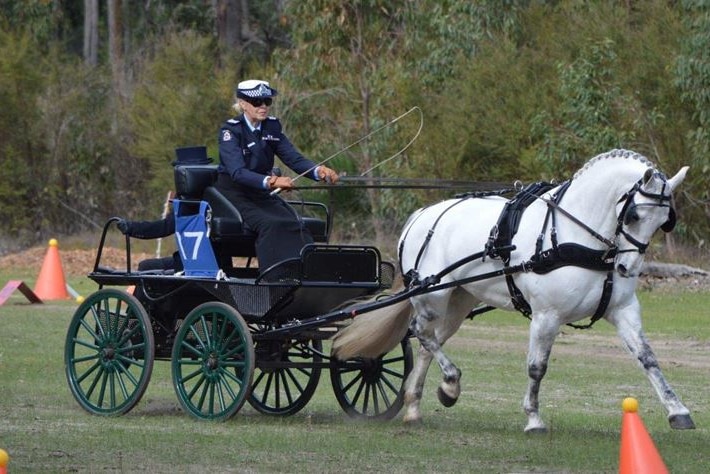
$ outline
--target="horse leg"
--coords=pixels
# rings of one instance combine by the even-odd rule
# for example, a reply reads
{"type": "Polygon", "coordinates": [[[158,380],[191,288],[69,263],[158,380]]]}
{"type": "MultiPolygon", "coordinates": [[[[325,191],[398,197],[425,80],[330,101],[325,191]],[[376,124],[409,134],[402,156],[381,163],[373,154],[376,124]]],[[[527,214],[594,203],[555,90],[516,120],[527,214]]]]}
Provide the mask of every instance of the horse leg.
{"type": "Polygon", "coordinates": [[[539,413],[539,391],[542,380],[546,373],[551,350],[559,330],[559,324],[541,315],[534,315],[530,327],[529,344],[527,362],[529,381],[527,392],[524,398],[523,407],[528,419],[524,432],[528,433],[545,433],[547,429],[539,413]]]}
{"type": "Polygon", "coordinates": [[[427,351],[434,356],[439,364],[443,374],[443,379],[437,391],[437,396],[441,404],[446,407],[451,407],[456,403],[460,394],[460,382],[461,372],[444,353],[441,349],[441,345],[432,340],[426,340],[422,342],[422,347],[426,347],[427,351]]]}
{"type": "Polygon", "coordinates": [[[451,292],[430,296],[421,299],[411,300],[416,312],[411,324],[412,333],[418,338],[421,345],[417,362],[407,382],[407,388],[405,394],[405,402],[407,406],[405,421],[418,421],[422,418],[419,409],[419,403],[421,399],[426,373],[433,357],[436,359],[443,373],[443,379],[437,393],[440,402],[447,407],[454,406],[460,394],[460,380],[461,372],[444,353],[441,348],[442,344],[457,331],[475,301],[471,295],[461,289],[455,289],[451,292]]]}
{"type": "Polygon", "coordinates": [[[662,403],[668,411],[668,419],[672,429],[694,429],[695,425],[690,416],[690,412],[682,403],[663,375],[656,358],[641,327],[639,303],[626,308],[607,319],[615,325],[618,333],[628,351],[637,359],[662,403]]]}
{"type": "Polygon", "coordinates": [[[460,394],[460,371],[444,354],[435,338],[416,329],[420,327],[415,320],[413,325],[415,334],[420,342],[420,347],[417,360],[414,368],[410,374],[406,383],[405,398],[406,411],[404,421],[409,423],[422,421],[419,407],[422,396],[426,374],[433,358],[436,357],[444,375],[443,380],[437,391],[438,398],[442,405],[449,407],[455,404],[460,394]]]}
{"type": "Polygon", "coordinates": [[[432,353],[427,350],[423,345],[420,345],[417,358],[413,369],[407,379],[405,386],[404,405],[405,403],[405,414],[403,420],[406,423],[414,423],[421,422],[420,402],[422,397],[424,384],[427,372],[433,357],[432,353]]]}

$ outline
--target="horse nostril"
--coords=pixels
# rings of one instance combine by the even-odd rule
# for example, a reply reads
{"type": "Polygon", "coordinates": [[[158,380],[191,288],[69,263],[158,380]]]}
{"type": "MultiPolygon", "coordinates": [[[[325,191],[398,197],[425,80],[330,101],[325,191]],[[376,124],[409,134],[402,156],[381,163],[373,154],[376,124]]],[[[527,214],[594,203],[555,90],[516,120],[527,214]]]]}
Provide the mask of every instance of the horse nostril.
{"type": "Polygon", "coordinates": [[[617,267],[619,273],[623,275],[627,273],[628,270],[627,269],[624,264],[619,264],[617,267]]]}

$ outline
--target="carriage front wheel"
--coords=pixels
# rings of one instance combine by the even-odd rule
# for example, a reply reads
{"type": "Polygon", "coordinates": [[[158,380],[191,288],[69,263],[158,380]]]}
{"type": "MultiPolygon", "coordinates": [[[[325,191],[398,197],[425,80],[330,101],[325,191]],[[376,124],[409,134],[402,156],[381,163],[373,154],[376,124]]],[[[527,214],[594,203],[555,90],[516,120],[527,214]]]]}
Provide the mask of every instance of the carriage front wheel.
{"type": "Polygon", "coordinates": [[[65,343],[65,370],[68,383],[72,393],[82,408],[95,415],[120,415],[129,411],[138,403],[146,389],[152,372],[155,346],[151,324],[145,309],[135,297],[119,289],[102,289],[89,296],[77,309],[70,323],[65,343]]]}
{"type": "Polygon", "coordinates": [[[250,393],[255,363],[254,347],[248,326],[240,314],[229,305],[219,302],[207,302],[197,307],[186,316],[179,329],[173,346],[171,363],[173,384],[182,407],[194,418],[209,420],[226,420],[235,414],[242,406],[250,393]]]}
{"type": "Polygon", "coordinates": [[[405,381],[413,366],[413,355],[410,341],[407,337],[393,350],[377,358],[354,358],[343,361],[331,357],[330,375],[334,393],[342,409],[350,416],[354,418],[377,419],[387,420],[394,418],[403,406],[404,388],[405,381]]]}

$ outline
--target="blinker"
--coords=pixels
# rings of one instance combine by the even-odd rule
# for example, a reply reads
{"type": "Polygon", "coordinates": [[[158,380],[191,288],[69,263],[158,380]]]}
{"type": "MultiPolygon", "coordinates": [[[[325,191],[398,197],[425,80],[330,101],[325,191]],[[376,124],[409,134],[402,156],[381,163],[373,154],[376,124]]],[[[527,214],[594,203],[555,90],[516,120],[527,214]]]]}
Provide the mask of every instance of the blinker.
{"type": "Polygon", "coordinates": [[[676,223],[676,213],[673,207],[669,207],[669,215],[668,219],[665,223],[661,225],[661,230],[667,233],[672,231],[675,227],[676,223]]]}

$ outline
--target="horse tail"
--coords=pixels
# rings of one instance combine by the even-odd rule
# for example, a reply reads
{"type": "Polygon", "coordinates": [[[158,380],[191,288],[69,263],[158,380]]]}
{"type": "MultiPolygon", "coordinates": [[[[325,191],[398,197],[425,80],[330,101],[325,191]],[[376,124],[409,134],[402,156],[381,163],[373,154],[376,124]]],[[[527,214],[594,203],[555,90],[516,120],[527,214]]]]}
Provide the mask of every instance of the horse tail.
{"type": "Polygon", "coordinates": [[[412,311],[412,307],[408,298],[397,303],[375,310],[357,315],[351,324],[338,332],[333,338],[332,353],[337,359],[344,360],[356,357],[375,358],[392,350],[403,340],[407,332],[412,311]]]}

